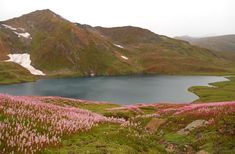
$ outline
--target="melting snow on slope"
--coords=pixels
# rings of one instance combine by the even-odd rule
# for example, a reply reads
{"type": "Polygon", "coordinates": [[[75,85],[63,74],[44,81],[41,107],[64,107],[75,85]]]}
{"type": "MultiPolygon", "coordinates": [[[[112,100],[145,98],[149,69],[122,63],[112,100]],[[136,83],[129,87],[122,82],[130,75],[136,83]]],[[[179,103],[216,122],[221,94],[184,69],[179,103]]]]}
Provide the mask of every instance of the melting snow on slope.
{"type": "Polygon", "coordinates": [[[1,25],[4,26],[6,28],[13,30],[13,31],[17,36],[18,34],[18,37],[30,38],[31,40],[31,37],[29,33],[27,32],[25,32],[24,28],[15,28],[9,25],[3,24],[1,25]],[[24,32],[25,33],[20,33],[16,31],[19,30],[24,32]]]}
{"type": "Polygon", "coordinates": [[[128,60],[128,58],[127,57],[122,55],[121,58],[122,58],[126,60],[128,60]]]}
{"type": "Polygon", "coordinates": [[[112,44],[115,45],[117,47],[121,48],[125,48],[123,46],[116,44],[112,44]]]}
{"type": "Polygon", "coordinates": [[[13,62],[18,64],[30,71],[31,74],[36,75],[45,75],[42,71],[35,69],[32,65],[31,67],[31,62],[30,55],[26,53],[22,54],[9,54],[7,55],[11,58],[10,59],[5,61],[8,61],[13,62]]]}
{"type": "Polygon", "coordinates": [[[16,28],[15,28],[9,25],[3,24],[1,25],[4,26],[6,28],[10,29],[14,31],[18,29],[16,28]]]}
{"type": "Polygon", "coordinates": [[[23,33],[13,32],[18,35],[18,37],[31,38],[29,33],[27,32],[23,33]]]}

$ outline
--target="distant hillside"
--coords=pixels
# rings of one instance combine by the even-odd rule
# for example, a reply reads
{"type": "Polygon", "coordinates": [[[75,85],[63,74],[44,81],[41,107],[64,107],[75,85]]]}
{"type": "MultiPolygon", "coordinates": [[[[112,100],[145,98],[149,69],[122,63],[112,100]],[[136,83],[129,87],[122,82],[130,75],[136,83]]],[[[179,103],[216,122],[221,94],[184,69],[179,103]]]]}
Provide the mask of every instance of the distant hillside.
{"type": "Polygon", "coordinates": [[[195,45],[209,49],[217,51],[228,52],[235,52],[235,35],[224,35],[222,36],[207,37],[201,38],[195,38],[187,36],[177,37],[175,38],[177,39],[184,40],[189,42],[193,45],[195,45]]]}
{"type": "Polygon", "coordinates": [[[96,27],[95,29],[97,30],[108,39],[117,44],[119,44],[126,48],[135,58],[143,68],[144,72],[151,73],[167,73],[171,74],[180,73],[191,73],[189,74],[208,72],[226,72],[233,64],[232,60],[225,56],[213,51],[191,45],[187,42],[174,39],[164,36],[156,34],[146,29],[135,27],[128,26],[124,27],[120,27],[108,28],[96,27]]]}
{"type": "Polygon", "coordinates": [[[69,21],[49,10],[40,10],[15,18],[0,22],[0,60],[3,61],[9,59],[8,54],[25,53],[30,54],[31,61],[32,66],[49,76],[66,76],[70,75],[77,76],[110,75],[118,75],[148,73],[186,74],[208,74],[229,73],[233,72],[235,64],[234,60],[218,53],[210,50],[193,46],[186,42],[170,38],[156,34],[146,29],[131,26],[110,28],[94,27],[77,23],[73,23],[69,21]]]}

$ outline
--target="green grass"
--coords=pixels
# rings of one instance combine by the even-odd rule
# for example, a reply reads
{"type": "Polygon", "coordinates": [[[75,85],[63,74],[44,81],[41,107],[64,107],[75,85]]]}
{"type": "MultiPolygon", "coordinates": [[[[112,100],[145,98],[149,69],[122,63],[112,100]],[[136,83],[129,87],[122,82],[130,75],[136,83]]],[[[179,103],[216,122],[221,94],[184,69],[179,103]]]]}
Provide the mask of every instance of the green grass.
{"type": "Polygon", "coordinates": [[[152,114],[156,112],[156,109],[153,107],[142,107],[140,108],[143,113],[146,114],[152,114]]]}
{"type": "Polygon", "coordinates": [[[108,109],[116,107],[117,107],[121,106],[117,104],[81,104],[83,103],[79,104],[76,106],[82,109],[86,109],[97,113],[104,114],[108,112],[109,112],[108,109]]]}
{"type": "Polygon", "coordinates": [[[121,106],[117,104],[105,103],[96,104],[94,103],[90,103],[76,102],[65,99],[46,99],[45,102],[52,104],[58,105],[61,106],[68,106],[75,107],[88,110],[101,114],[105,114],[105,113],[109,112],[108,109],[118,107],[119,107],[121,106]]]}
{"type": "Polygon", "coordinates": [[[218,82],[214,83],[211,83],[209,84],[216,87],[198,86],[196,86],[189,88],[189,92],[190,91],[194,93],[198,96],[199,96],[199,99],[194,102],[211,102],[228,101],[234,101],[235,99],[235,77],[228,77],[229,81],[218,82]]]}
{"type": "Polygon", "coordinates": [[[125,153],[129,153],[133,154],[138,153],[145,154],[150,153],[154,154],[161,153],[166,153],[162,146],[159,145],[154,137],[144,133],[145,132],[138,132],[135,130],[124,128],[117,125],[111,124],[103,124],[93,128],[90,131],[78,134],[72,137],[65,137],[60,148],[56,148],[48,149],[44,151],[45,154],[58,153],[64,154],[71,153],[87,153],[100,154],[109,153],[116,154],[125,153]]]}
{"type": "MultiPolygon", "coordinates": [[[[205,128],[200,128],[196,130],[193,131],[190,135],[191,143],[197,150],[202,149],[211,153],[234,153],[235,149],[234,146],[235,140],[234,136],[229,130],[234,128],[233,124],[232,127],[230,126],[233,122],[231,121],[226,123],[228,124],[227,125],[223,124],[217,124],[214,126],[209,126],[205,128]],[[224,132],[219,131],[222,129],[223,129],[224,127],[224,132]]],[[[226,118],[228,117],[226,116],[225,116],[226,118]]]]}
{"type": "Polygon", "coordinates": [[[132,111],[106,111],[104,114],[105,116],[110,117],[123,118],[127,120],[131,118],[132,117],[136,116],[138,114],[132,111]]]}
{"type": "Polygon", "coordinates": [[[0,114],[0,122],[4,120],[6,117],[5,115],[0,114]]]}
{"type": "Polygon", "coordinates": [[[169,142],[173,144],[182,145],[190,143],[190,138],[186,136],[181,135],[174,133],[168,133],[164,135],[164,139],[169,142]]]}
{"type": "Polygon", "coordinates": [[[30,73],[30,72],[17,64],[12,63],[8,62],[0,62],[0,84],[8,84],[24,82],[28,82],[35,81],[36,79],[36,77],[31,74],[30,73]]]}

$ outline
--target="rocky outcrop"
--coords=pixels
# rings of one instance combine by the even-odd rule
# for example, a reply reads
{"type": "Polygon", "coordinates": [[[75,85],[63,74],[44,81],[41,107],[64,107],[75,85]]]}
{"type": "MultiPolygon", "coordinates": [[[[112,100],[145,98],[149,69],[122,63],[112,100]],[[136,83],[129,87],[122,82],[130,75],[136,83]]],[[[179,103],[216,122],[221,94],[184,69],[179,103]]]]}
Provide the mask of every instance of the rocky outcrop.
{"type": "Polygon", "coordinates": [[[186,126],[186,127],[182,129],[177,132],[179,135],[187,135],[192,131],[197,128],[206,126],[208,123],[208,121],[204,120],[196,120],[194,121],[186,126]]]}

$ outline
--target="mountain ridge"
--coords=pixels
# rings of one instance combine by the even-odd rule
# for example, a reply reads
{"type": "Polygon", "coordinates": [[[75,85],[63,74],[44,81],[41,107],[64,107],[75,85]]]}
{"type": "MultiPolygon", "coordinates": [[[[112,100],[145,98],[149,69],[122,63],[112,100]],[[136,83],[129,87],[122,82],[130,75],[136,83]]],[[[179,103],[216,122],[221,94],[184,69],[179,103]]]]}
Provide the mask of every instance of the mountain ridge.
{"type": "MultiPolygon", "coordinates": [[[[110,48],[114,50],[113,45],[98,35],[94,33],[83,28],[80,28],[72,23],[54,14],[50,11],[46,10],[41,11],[36,11],[32,13],[24,15],[22,17],[9,20],[4,23],[12,25],[16,27],[23,27],[31,33],[33,38],[30,46],[28,47],[31,52],[33,64],[38,67],[45,71],[49,74],[55,72],[61,72],[66,73],[66,71],[70,69],[74,72],[79,69],[79,73],[86,75],[90,75],[88,71],[92,71],[93,67],[106,67],[104,68],[94,68],[99,69],[96,74],[105,74],[109,66],[97,58],[95,58],[96,54],[102,55],[101,58],[104,57],[103,61],[108,61],[108,59],[113,59],[114,63],[118,63],[118,66],[128,68],[127,64],[119,60],[114,60],[117,58],[113,52],[106,51],[110,48]],[[82,59],[91,57],[95,61],[91,66],[82,60],[78,61],[80,59],[77,54],[81,53],[80,57],[86,57],[82,59]],[[29,25],[24,23],[30,23],[29,25]],[[78,67],[82,65],[82,67],[78,67]]],[[[113,71],[115,66],[110,65],[113,71]]]]}
{"type": "Polygon", "coordinates": [[[154,74],[158,73],[165,74],[196,74],[213,73],[217,74],[224,73],[230,73],[234,70],[233,66],[234,64],[233,60],[221,55],[214,51],[190,45],[188,42],[173,39],[166,36],[156,34],[147,29],[132,26],[128,26],[108,28],[98,26],[94,27],[88,25],[70,22],[59,15],[47,9],[45,10],[39,10],[23,15],[19,17],[0,22],[0,60],[7,60],[8,54],[23,53],[29,53],[31,58],[32,64],[35,68],[43,71],[48,76],[66,76],[71,75],[75,76],[106,75],[146,74],[154,74]]]}
{"type": "Polygon", "coordinates": [[[222,52],[235,52],[235,34],[230,34],[228,35],[211,36],[207,37],[194,37],[186,36],[174,37],[177,39],[183,40],[187,41],[193,45],[195,45],[217,51],[222,52]]]}

